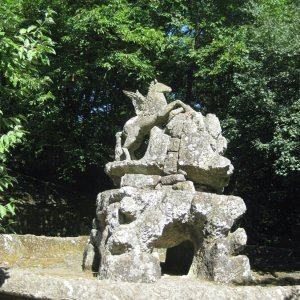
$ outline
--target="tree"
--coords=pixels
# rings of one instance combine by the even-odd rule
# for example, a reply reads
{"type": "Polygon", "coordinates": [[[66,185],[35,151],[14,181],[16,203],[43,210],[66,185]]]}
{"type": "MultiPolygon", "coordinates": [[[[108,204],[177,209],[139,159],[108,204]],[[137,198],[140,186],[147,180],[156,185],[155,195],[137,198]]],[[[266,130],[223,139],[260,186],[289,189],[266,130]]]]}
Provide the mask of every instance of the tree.
{"type": "Polygon", "coordinates": [[[52,8],[57,11],[56,24],[52,27],[53,38],[57,46],[57,55],[51,59],[52,63],[48,71],[53,81],[52,92],[55,97],[51,108],[52,116],[39,121],[39,130],[34,129],[30,146],[30,153],[36,153],[36,158],[29,155],[26,160],[36,174],[46,173],[42,170],[48,169],[47,176],[53,180],[58,180],[57,175],[64,181],[73,182],[88,169],[95,168],[101,168],[112,156],[114,144],[114,132],[121,127],[124,122],[133,111],[130,101],[123,95],[122,89],[128,89],[145,88],[151,80],[160,74],[157,66],[169,38],[163,29],[153,21],[154,7],[147,11],[140,5],[126,1],[104,1],[100,4],[96,1],[90,1],[82,5],[81,1],[74,1],[71,5],[66,1],[57,1],[52,4],[52,8]]]}
{"type": "MultiPolygon", "coordinates": [[[[179,98],[204,113],[215,113],[221,120],[225,135],[229,140],[228,156],[233,162],[236,171],[226,192],[242,196],[247,204],[246,226],[254,232],[279,235],[279,222],[282,218],[287,220],[286,227],[280,227],[286,233],[294,220],[300,217],[299,204],[296,200],[299,186],[299,33],[299,3],[291,0],[245,0],[241,1],[199,0],[195,1],[175,0],[158,1],[132,0],[88,1],[46,0],[6,1],[1,14],[1,25],[13,44],[1,52],[8,60],[4,67],[8,75],[2,77],[1,94],[6,96],[1,101],[3,113],[7,116],[25,115],[28,121],[24,126],[28,134],[21,150],[14,150],[14,169],[40,179],[63,184],[74,183],[73,187],[89,193],[91,189],[90,183],[101,173],[106,162],[112,159],[115,132],[120,130],[124,123],[134,113],[130,101],[123,95],[122,90],[144,90],[152,79],[156,78],[174,88],[170,99],[179,98]],[[53,51],[53,39],[57,55],[50,57],[50,66],[47,58],[53,51]],[[33,19],[42,20],[34,27],[30,27],[33,19]],[[57,11],[53,24],[51,10],[57,11]],[[32,53],[29,47],[37,47],[32,53]],[[9,71],[12,65],[16,72],[9,71]]],[[[98,181],[94,185],[95,193],[99,191],[98,181]]],[[[255,236],[250,234],[250,241],[255,241],[255,236]]]]}
{"type": "MultiPolygon", "coordinates": [[[[46,99],[50,98],[50,94],[45,92],[45,87],[49,79],[47,76],[40,76],[39,64],[49,64],[48,53],[54,53],[52,40],[45,33],[45,24],[53,22],[49,13],[45,13],[45,19],[37,21],[37,25],[32,25],[26,28],[22,28],[22,19],[19,15],[15,13],[22,1],[16,2],[7,0],[2,3],[0,15],[0,90],[1,97],[0,124],[0,192],[3,192],[16,182],[15,178],[10,175],[7,170],[7,166],[12,149],[14,148],[24,140],[25,131],[21,125],[22,119],[25,127],[25,118],[22,116],[17,116],[20,112],[26,115],[29,123],[31,120],[32,108],[40,106],[46,99]],[[14,117],[3,117],[3,113],[14,117]]],[[[10,217],[14,214],[15,207],[11,199],[7,200],[4,196],[1,196],[0,213],[0,231],[10,230],[10,226],[12,221],[10,217]]]]}
{"type": "MultiPolygon", "coordinates": [[[[0,172],[0,193],[7,189],[11,186],[16,182],[15,178],[9,175],[7,169],[6,162],[12,148],[14,148],[17,144],[21,142],[24,135],[24,132],[20,124],[21,123],[19,118],[4,118],[1,110],[0,113],[0,172]]],[[[10,225],[14,222],[11,218],[15,213],[15,207],[12,199],[8,200],[0,196],[0,232],[5,232],[11,230],[10,225]]]]}
{"type": "Polygon", "coordinates": [[[227,154],[231,158],[236,169],[229,191],[241,195],[246,201],[248,207],[247,226],[251,225],[252,232],[266,233],[269,241],[281,234],[287,236],[286,240],[291,238],[291,228],[293,223],[299,220],[299,203],[295,200],[299,189],[300,174],[299,169],[300,150],[299,145],[299,36],[299,5],[294,1],[257,1],[246,3],[230,13],[238,19],[232,20],[222,12],[219,22],[214,22],[203,35],[210,36],[207,42],[193,52],[196,64],[194,91],[198,94],[204,111],[215,112],[221,118],[225,135],[229,140],[229,148],[227,154]],[[285,226],[278,226],[283,219],[287,220],[285,226]],[[237,18],[237,12],[243,13],[237,18]]]}

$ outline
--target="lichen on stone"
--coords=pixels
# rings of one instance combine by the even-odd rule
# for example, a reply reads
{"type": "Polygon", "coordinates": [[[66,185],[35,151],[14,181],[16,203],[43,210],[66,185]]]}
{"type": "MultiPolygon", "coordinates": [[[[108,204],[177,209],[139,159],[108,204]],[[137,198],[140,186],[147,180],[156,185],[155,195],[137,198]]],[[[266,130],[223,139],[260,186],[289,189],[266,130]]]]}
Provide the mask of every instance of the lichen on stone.
{"type": "Polygon", "coordinates": [[[247,210],[243,201],[240,197],[221,195],[233,171],[233,167],[229,159],[223,156],[227,146],[226,140],[222,135],[220,123],[217,117],[211,114],[204,116],[179,100],[167,104],[163,92],[172,90],[154,80],[146,97],[138,93],[125,92],[133,101],[137,116],[127,121],[122,132],[116,133],[116,160],[106,165],[106,172],[118,188],[100,193],[97,202],[95,225],[85,251],[83,265],[86,270],[97,264],[100,279],[107,279],[136,282],[155,282],[167,268],[179,271],[184,269],[190,277],[209,279],[222,282],[243,282],[251,280],[249,260],[246,256],[236,254],[246,244],[247,236],[242,228],[231,233],[232,224],[247,210]],[[165,263],[159,261],[155,248],[167,249],[165,263]],[[189,262],[187,266],[180,266],[182,261],[189,262]],[[152,101],[147,104],[142,101],[152,101]]]}

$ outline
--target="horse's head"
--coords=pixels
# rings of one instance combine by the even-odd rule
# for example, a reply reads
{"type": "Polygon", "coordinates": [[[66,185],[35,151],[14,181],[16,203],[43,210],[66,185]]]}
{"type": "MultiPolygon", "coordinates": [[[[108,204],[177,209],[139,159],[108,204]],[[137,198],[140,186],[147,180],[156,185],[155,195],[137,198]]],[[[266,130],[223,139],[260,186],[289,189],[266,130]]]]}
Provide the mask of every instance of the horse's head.
{"type": "Polygon", "coordinates": [[[170,87],[159,82],[155,79],[155,80],[151,82],[149,89],[149,93],[153,92],[162,93],[166,92],[170,92],[173,90],[170,87]]]}

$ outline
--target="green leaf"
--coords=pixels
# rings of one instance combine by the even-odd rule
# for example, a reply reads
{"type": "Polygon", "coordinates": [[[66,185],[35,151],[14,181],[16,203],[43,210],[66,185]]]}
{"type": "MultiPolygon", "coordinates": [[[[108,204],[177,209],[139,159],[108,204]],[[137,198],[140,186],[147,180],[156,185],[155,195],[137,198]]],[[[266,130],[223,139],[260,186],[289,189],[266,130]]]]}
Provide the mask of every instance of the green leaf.
{"type": "Polygon", "coordinates": [[[22,29],[21,28],[19,32],[20,34],[24,34],[28,31],[27,30],[23,28],[22,29]]]}
{"type": "Polygon", "coordinates": [[[6,216],[7,212],[6,207],[0,204],[0,219],[2,219],[6,216]]]}
{"type": "Polygon", "coordinates": [[[12,214],[10,215],[15,215],[15,208],[14,204],[10,203],[9,202],[6,206],[7,211],[10,213],[12,214]]]}
{"type": "Polygon", "coordinates": [[[36,29],[38,27],[34,25],[32,25],[28,27],[27,30],[28,33],[36,29]]]}

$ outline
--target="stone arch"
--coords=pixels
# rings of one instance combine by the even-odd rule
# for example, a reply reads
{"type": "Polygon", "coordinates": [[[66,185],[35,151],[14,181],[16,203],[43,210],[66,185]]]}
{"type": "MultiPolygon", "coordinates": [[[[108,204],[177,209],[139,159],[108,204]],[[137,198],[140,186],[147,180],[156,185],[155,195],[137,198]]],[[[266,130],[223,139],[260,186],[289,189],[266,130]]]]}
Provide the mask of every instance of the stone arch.
{"type": "Polygon", "coordinates": [[[188,274],[197,250],[197,248],[194,239],[194,237],[190,234],[194,232],[193,227],[189,224],[183,224],[178,222],[174,222],[167,225],[164,229],[162,235],[158,238],[154,244],[154,247],[159,249],[164,249],[165,253],[165,261],[162,261],[160,265],[161,266],[162,274],[179,275],[186,275],[188,274]]]}
{"type": "Polygon", "coordinates": [[[188,274],[193,261],[195,249],[194,250],[194,245],[190,240],[186,240],[175,246],[170,248],[167,248],[165,262],[161,265],[162,271],[163,274],[182,275],[186,275],[188,274]]]}

